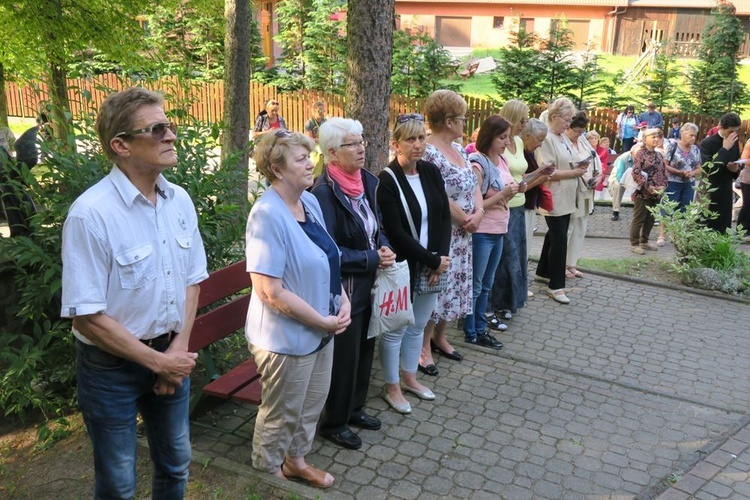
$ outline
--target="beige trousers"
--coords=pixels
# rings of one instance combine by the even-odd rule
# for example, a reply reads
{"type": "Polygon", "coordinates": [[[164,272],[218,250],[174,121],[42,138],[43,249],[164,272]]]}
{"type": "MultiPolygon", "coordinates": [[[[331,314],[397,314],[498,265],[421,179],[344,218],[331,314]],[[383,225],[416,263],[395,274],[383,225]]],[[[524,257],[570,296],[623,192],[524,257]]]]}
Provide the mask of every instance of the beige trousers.
{"type": "Polygon", "coordinates": [[[273,353],[250,345],[250,351],[256,362],[261,379],[262,393],[262,402],[258,410],[252,444],[252,467],[274,474],[282,466],[285,457],[303,457],[310,451],[320,415],[324,407],[330,386],[333,355],[333,340],[320,351],[304,356],[294,356],[273,353]]]}
{"type": "Polygon", "coordinates": [[[571,217],[569,226],[567,251],[566,260],[566,265],[572,267],[576,266],[581,253],[587,230],[587,225],[589,217],[588,211],[590,206],[591,206],[589,200],[586,200],[585,215],[578,217],[571,217]]]}

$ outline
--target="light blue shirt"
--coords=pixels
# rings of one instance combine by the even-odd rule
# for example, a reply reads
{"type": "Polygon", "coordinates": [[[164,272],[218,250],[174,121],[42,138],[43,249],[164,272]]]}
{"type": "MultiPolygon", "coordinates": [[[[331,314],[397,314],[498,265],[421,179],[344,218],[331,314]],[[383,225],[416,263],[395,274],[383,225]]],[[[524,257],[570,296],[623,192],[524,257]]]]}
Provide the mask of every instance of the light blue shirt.
{"type": "MultiPolygon", "coordinates": [[[[330,271],[327,255],[305,233],[278,194],[273,188],[269,188],[254,204],[249,216],[246,228],[246,249],[247,271],[281,279],[283,288],[293,293],[309,304],[322,316],[329,316],[330,271]]],[[[263,303],[253,290],[246,320],[245,335],[250,344],[274,353],[292,355],[305,355],[314,352],[327,333],[304,324],[263,303]]],[[[325,228],[322,212],[315,196],[303,191],[301,198],[311,215],[325,228]]]]}
{"type": "MultiPolygon", "coordinates": [[[[186,191],[158,176],[157,184],[159,192],[155,206],[135,187],[118,167],[114,166],[109,175],[83,193],[72,205],[63,227],[62,255],[63,265],[61,317],[72,317],[103,312],[115,319],[138,339],[149,339],[171,331],[181,332],[183,326],[186,303],[186,288],[207,279],[206,258],[203,243],[198,229],[195,208],[186,191]]],[[[74,330],[74,334],[85,344],[91,342],[74,330]]]]}

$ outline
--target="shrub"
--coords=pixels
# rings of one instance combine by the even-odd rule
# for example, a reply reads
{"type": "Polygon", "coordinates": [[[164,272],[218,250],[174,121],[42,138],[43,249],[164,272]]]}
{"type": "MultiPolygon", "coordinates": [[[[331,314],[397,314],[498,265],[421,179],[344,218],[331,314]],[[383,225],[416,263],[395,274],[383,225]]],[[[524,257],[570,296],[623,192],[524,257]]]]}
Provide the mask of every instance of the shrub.
{"type": "MultiPolygon", "coordinates": [[[[39,210],[30,219],[31,237],[0,238],[0,254],[8,256],[16,291],[16,314],[21,326],[0,336],[0,406],[6,416],[15,415],[22,418],[30,410],[40,411],[47,419],[71,407],[74,400],[75,377],[74,344],[70,329],[70,320],[59,318],[61,291],[61,242],[62,227],[71,203],[86,189],[108,174],[111,166],[99,147],[94,129],[93,112],[83,116],[75,125],[78,134],[69,136],[67,144],[47,143],[42,145],[44,161],[30,172],[27,167],[18,170],[39,210]]],[[[242,174],[237,168],[237,156],[220,161],[216,139],[220,133],[220,125],[201,123],[179,108],[168,113],[181,124],[177,144],[179,164],[165,173],[165,177],[187,189],[196,206],[201,233],[204,239],[210,271],[242,258],[245,208],[228,201],[242,174]]],[[[23,189],[21,182],[15,182],[14,189],[23,189]]]]}

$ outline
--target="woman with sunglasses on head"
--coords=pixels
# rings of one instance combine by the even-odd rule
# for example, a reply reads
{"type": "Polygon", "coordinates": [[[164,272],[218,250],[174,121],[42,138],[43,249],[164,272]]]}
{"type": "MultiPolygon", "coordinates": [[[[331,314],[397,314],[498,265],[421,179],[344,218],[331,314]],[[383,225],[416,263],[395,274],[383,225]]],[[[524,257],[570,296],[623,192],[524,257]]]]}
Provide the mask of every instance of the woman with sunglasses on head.
{"type": "Polygon", "coordinates": [[[476,143],[478,152],[471,155],[470,160],[478,180],[483,198],[482,206],[485,212],[476,232],[472,235],[473,281],[472,297],[474,310],[464,320],[463,325],[466,342],[487,347],[498,349],[492,339],[488,337],[488,319],[485,314],[489,296],[504,249],[505,235],[508,231],[510,214],[508,203],[519,191],[519,186],[513,179],[507,160],[503,155],[511,141],[511,124],[499,115],[493,115],[482,123],[479,135],[476,143]]]}
{"type": "Polygon", "coordinates": [[[629,152],[633,146],[638,133],[638,125],[639,121],[635,114],[633,105],[628,105],[621,115],[618,117],[617,126],[617,138],[621,141],[623,149],[622,150],[623,153],[629,152]]]}
{"type": "Polygon", "coordinates": [[[364,168],[366,141],[362,138],[363,128],[359,121],[336,117],[328,120],[320,126],[318,140],[327,165],[322,174],[317,177],[311,191],[320,203],[327,229],[340,249],[343,285],[351,303],[351,324],[343,333],[335,337],[331,386],[320,428],[321,435],[340,446],[351,449],[360,449],[362,442],[358,435],[351,430],[350,425],[369,430],[378,430],[381,425],[380,420],[365,413],[364,407],[368,391],[376,338],[368,339],[368,327],[372,310],[371,294],[377,270],[389,267],[395,262],[395,256],[380,228],[380,219],[375,196],[378,179],[364,168]]]}
{"type": "Polygon", "coordinates": [[[262,401],[257,414],[253,439],[252,466],[280,477],[301,480],[313,486],[327,488],[333,484],[334,477],[306,463],[305,456],[311,449],[317,423],[330,387],[334,335],[343,333],[350,324],[350,301],[342,287],[339,249],[326,230],[323,214],[316,198],[305,190],[313,185],[312,166],[309,155],[314,143],[302,134],[279,130],[263,137],[256,148],[254,156],[259,171],[271,185],[253,205],[246,227],[246,258],[253,285],[244,333],[261,376],[262,401]]]}
{"type": "Polygon", "coordinates": [[[384,398],[393,409],[400,413],[411,413],[411,406],[404,396],[399,381],[399,358],[404,389],[424,400],[434,400],[436,395],[417,381],[416,374],[422,345],[423,331],[434,309],[437,293],[415,294],[415,286],[418,278],[417,273],[425,269],[429,274],[430,283],[435,284],[449,268],[450,228],[450,211],[442,177],[437,167],[433,164],[422,160],[426,144],[425,118],[418,114],[398,116],[391,143],[397,156],[379,176],[380,183],[377,190],[378,203],[383,217],[383,227],[399,261],[407,260],[410,272],[412,306],[415,318],[415,324],[404,329],[383,334],[380,343],[380,356],[386,384],[384,398]]]}
{"type": "MultiPolygon", "coordinates": [[[[438,90],[430,95],[425,103],[426,117],[432,130],[423,159],[437,165],[442,175],[449,200],[451,223],[450,268],[448,272],[448,288],[438,294],[436,306],[431,321],[426,325],[419,370],[434,377],[439,373],[433,359],[432,349],[450,359],[459,361],[463,358],[449,343],[445,333],[449,322],[473,313],[472,249],[471,236],[477,230],[485,211],[482,205],[482,198],[477,179],[463,147],[454,141],[462,137],[466,121],[467,104],[461,96],[451,90],[438,90]]],[[[488,334],[494,349],[502,347],[501,343],[488,334]]]]}
{"type": "Polygon", "coordinates": [[[286,130],[287,126],[285,120],[279,113],[279,102],[275,99],[270,99],[267,102],[263,111],[261,111],[257,117],[251,136],[251,139],[257,139],[270,132],[274,132],[278,130],[286,130]]]}
{"type": "Polygon", "coordinates": [[[571,214],[566,259],[566,279],[582,278],[583,274],[576,268],[587,230],[588,218],[593,209],[594,197],[593,191],[602,178],[602,164],[598,155],[584,135],[590,120],[583,111],[579,111],[573,118],[565,133],[573,151],[573,163],[588,162],[586,173],[579,178],[578,189],[576,195],[576,210],[571,214]]]}

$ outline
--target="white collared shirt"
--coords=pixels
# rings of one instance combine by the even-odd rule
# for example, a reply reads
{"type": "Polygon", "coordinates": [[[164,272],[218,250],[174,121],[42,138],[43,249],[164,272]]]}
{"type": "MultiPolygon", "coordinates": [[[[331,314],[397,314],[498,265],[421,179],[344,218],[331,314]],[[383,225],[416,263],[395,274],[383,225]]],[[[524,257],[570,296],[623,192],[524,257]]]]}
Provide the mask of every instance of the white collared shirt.
{"type": "MultiPolygon", "coordinates": [[[[208,277],[204,246],[197,225],[197,217],[193,203],[184,189],[168,182],[160,175],[157,181],[157,202],[154,206],[129,180],[115,164],[109,175],[83,193],[71,206],[63,228],[62,256],[63,266],[61,317],[74,317],[102,312],[115,319],[138,339],[149,339],[171,331],[180,332],[183,326],[187,287],[201,282],[208,277]]],[[[75,330],[74,334],[83,342],[91,343],[75,330]]]]}

